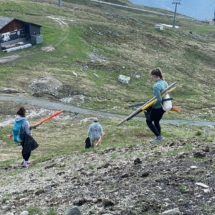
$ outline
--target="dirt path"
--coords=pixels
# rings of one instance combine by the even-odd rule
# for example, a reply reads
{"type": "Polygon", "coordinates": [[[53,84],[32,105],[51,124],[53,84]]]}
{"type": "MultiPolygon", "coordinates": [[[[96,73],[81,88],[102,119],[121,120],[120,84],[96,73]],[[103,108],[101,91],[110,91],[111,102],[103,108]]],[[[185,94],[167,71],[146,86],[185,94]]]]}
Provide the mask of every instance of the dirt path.
{"type": "MultiPolygon", "coordinates": [[[[123,115],[119,114],[109,113],[98,111],[90,110],[76,107],[55,102],[51,102],[37,99],[33,98],[16,97],[10,96],[0,96],[0,100],[5,101],[10,101],[27,103],[33,105],[44,108],[54,110],[62,110],[69,111],[74,113],[83,114],[87,114],[105,117],[116,118],[124,118],[128,115],[123,115]]],[[[188,125],[208,126],[215,126],[215,122],[203,121],[198,121],[178,120],[162,120],[162,123],[168,124],[179,125],[183,124],[188,125]]],[[[145,121],[145,118],[141,117],[134,117],[134,119],[138,120],[145,121]]]]}

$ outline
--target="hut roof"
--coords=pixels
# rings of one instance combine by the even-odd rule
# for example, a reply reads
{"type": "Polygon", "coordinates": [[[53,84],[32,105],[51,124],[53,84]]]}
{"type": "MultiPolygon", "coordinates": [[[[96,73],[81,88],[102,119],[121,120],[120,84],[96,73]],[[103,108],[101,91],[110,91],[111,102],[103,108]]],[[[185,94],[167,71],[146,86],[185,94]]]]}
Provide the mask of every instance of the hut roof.
{"type": "MultiPolygon", "coordinates": [[[[14,18],[4,17],[0,16],[0,30],[8,24],[14,20],[18,20],[19,21],[24,22],[26,21],[19,20],[14,18]]],[[[34,23],[29,23],[35,25],[36,25],[41,27],[42,26],[34,23]]],[[[25,22],[28,23],[30,22],[25,22]]]]}

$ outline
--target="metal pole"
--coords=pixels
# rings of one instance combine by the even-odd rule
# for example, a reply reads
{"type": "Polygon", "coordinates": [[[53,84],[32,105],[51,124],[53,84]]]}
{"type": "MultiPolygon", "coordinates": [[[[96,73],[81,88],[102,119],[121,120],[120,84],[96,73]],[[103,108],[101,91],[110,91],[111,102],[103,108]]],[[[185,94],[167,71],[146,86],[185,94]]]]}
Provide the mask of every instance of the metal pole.
{"type": "Polygon", "coordinates": [[[61,7],[61,0],[58,0],[58,6],[61,7]]]}
{"type": "Polygon", "coordinates": [[[177,4],[181,4],[180,3],[180,0],[179,1],[179,2],[174,2],[171,4],[175,4],[175,10],[173,24],[173,28],[175,28],[176,19],[177,5],[177,4]]]}
{"type": "Polygon", "coordinates": [[[175,28],[176,16],[177,6],[177,2],[175,5],[175,10],[173,24],[173,28],[175,28]]]}

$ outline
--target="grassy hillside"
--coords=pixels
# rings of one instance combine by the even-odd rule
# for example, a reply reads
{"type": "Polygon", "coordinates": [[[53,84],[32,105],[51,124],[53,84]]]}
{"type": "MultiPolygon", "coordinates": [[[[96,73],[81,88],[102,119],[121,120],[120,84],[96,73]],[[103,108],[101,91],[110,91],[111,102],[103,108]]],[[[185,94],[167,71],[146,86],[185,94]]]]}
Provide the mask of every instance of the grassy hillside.
{"type": "MultiPolygon", "coordinates": [[[[72,0],[62,1],[63,6],[59,8],[56,0],[0,0],[0,16],[12,17],[22,20],[42,25],[41,32],[44,39],[43,43],[24,50],[8,53],[0,52],[0,59],[16,55],[17,59],[7,63],[0,63],[0,88],[16,88],[22,93],[12,95],[33,98],[32,93],[29,89],[29,85],[35,78],[52,76],[65,84],[72,95],[85,95],[85,102],[81,104],[73,103],[72,105],[90,109],[123,114],[129,114],[133,111],[128,106],[151,98],[153,83],[149,75],[150,70],[156,67],[161,67],[168,84],[177,81],[177,87],[171,94],[174,99],[174,104],[181,107],[181,114],[170,113],[164,114],[164,119],[209,120],[214,122],[214,103],[215,58],[214,54],[215,46],[215,27],[198,22],[177,17],[178,30],[166,27],[163,32],[155,30],[154,25],[158,23],[172,25],[173,17],[157,15],[148,12],[144,12],[92,2],[88,0],[72,0]],[[132,81],[127,85],[120,84],[117,79],[120,74],[130,76],[132,81]]],[[[214,152],[214,128],[195,126],[162,124],[162,133],[167,141],[154,145],[148,142],[155,137],[143,121],[130,120],[121,126],[116,126],[122,119],[98,117],[103,126],[105,134],[100,147],[88,150],[84,150],[84,141],[93,116],[66,112],[42,125],[32,132],[40,147],[33,151],[31,158],[32,164],[30,168],[26,170],[26,179],[31,173],[40,172],[39,176],[35,173],[35,190],[39,191],[46,181],[43,176],[49,174],[44,166],[54,162],[65,162],[66,166],[60,166],[51,172],[62,172],[58,175],[51,175],[52,179],[57,178],[65,171],[69,176],[76,175],[80,180],[82,176],[78,169],[68,169],[68,164],[73,166],[73,157],[79,169],[90,160],[83,172],[94,169],[96,172],[101,162],[115,162],[117,173],[119,168],[126,170],[120,163],[125,158],[133,170],[133,160],[137,157],[142,159],[147,167],[146,159],[153,166],[152,170],[157,174],[157,163],[168,169],[171,164],[171,170],[169,174],[190,177],[197,177],[195,181],[207,183],[203,180],[201,169],[197,169],[199,175],[188,171],[181,167],[182,173],[177,175],[172,164],[190,160],[188,167],[194,164],[203,168],[208,163],[211,169],[205,170],[205,175],[210,173],[213,181],[214,175],[214,167],[211,163],[214,152]],[[211,149],[210,157],[199,158],[193,156],[193,152],[200,151],[208,145],[211,149]],[[119,151],[104,159],[104,154],[107,148],[113,148],[119,151]],[[87,156],[80,161],[79,157],[83,152],[87,156]],[[99,156],[99,163],[93,158],[99,156]],[[136,151],[133,155],[134,147],[136,151]]],[[[50,114],[50,110],[19,102],[0,101],[0,122],[9,122],[4,126],[0,126],[0,174],[3,182],[0,187],[2,210],[12,209],[20,212],[31,206],[35,206],[35,196],[28,202],[23,203],[17,198],[21,205],[17,207],[10,205],[17,196],[24,197],[24,191],[17,185],[17,192],[10,191],[3,186],[7,186],[25,170],[20,170],[21,152],[21,147],[15,147],[13,142],[7,136],[11,131],[13,118],[19,106],[24,105],[28,114],[34,115],[28,119],[31,124],[50,114]]],[[[158,177],[164,177],[165,182],[167,174],[161,167],[160,172],[161,176],[153,176],[149,180],[142,177],[139,181],[154,186],[158,177]]],[[[60,102],[58,98],[48,95],[44,95],[38,99],[60,102]]],[[[50,206],[36,204],[45,210],[39,214],[53,215],[58,213],[46,212],[50,206]]],[[[185,194],[184,181],[180,182],[175,188],[185,194]]],[[[126,0],[105,0],[109,2],[133,5],[126,0]]],[[[211,215],[214,211],[214,207],[208,205],[208,199],[206,205],[201,211],[211,210],[211,215]]],[[[166,204],[169,208],[177,203],[174,194],[172,200],[174,204],[166,204]]],[[[53,207],[56,211],[62,206],[62,201],[53,207]]],[[[196,198],[181,196],[179,200],[196,198]]],[[[66,206],[71,205],[71,197],[68,202],[64,202],[66,206]]],[[[154,214],[153,208],[149,208],[153,213],[144,212],[144,214],[154,214]]],[[[167,191],[167,196],[161,198],[161,202],[169,197],[167,191]]],[[[125,186],[120,182],[114,186],[125,186]]],[[[74,183],[69,179],[70,187],[74,183]]],[[[164,13],[163,9],[157,11],[164,13]]],[[[61,184],[65,182],[62,177],[61,184]]],[[[97,177],[98,172],[94,173],[97,177]]]]}
{"type": "MultiPolygon", "coordinates": [[[[84,95],[89,98],[84,107],[122,113],[131,113],[126,107],[133,102],[139,102],[151,97],[151,88],[153,84],[149,76],[149,71],[158,66],[162,68],[166,79],[169,83],[178,81],[177,89],[172,94],[176,101],[182,108],[182,113],[176,118],[191,118],[203,118],[197,115],[205,108],[210,108],[214,106],[213,97],[214,97],[213,82],[215,77],[214,68],[214,27],[185,19],[178,19],[176,24],[181,27],[177,29],[165,28],[164,32],[154,30],[154,24],[159,23],[172,24],[172,17],[163,16],[87,1],[79,1],[71,0],[63,3],[63,7],[59,8],[56,1],[46,0],[48,1],[1,1],[0,15],[36,23],[42,25],[42,34],[44,38],[44,43],[25,50],[7,54],[0,53],[1,57],[16,54],[21,56],[18,61],[0,66],[1,87],[16,87],[28,93],[28,84],[37,77],[52,76],[67,84],[72,86],[73,91],[84,95]],[[119,74],[130,76],[132,81],[127,85],[120,84],[117,80],[119,74]],[[89,59],[88,53],[93,53],[106,61],[93,60],[89,59]],[[55,50],[51,52],[45,52],[40,49],[47,46],[52,46],[55,50]],[[73,70],[77,73],[77,78],[72,74],[73,70]],[[142,78],[136,78],[134,74],[139,74],[142,78]],[[111,110],[115,106],[119,107],[115,110],[111,110]]],[[[214,120],[213,116],[207,114],[206,119],[214,120]]],[[[167,118],[176,117],[172,113],[167,118]]]]}
{"type": "MultiPolygon", "coordinates": [[[[214,120],[213,110],[215,93],[213,83],[215,78],[214,35],[214,27],[182,18],[177,20],[178,29],[167,28],[163,31],[154,30],[154,24],[159,23],[171,24],[173,18],[97,3],[85,0],[79,1],[71,0],[63,1],[63,7],[59,8],[55,0],[37,1],[14,1],[10,0],[6,1],[1,0],[0,16],[12,17],[42,25],[41,32],[44,38],[44,43],[28,49],[9,53],[0,53],[1,58],[18,54],[18,60],[0,65],[0,88],[13,87],[25,93],[20,96],[32,97],[28,86],[35,78],[51,76],[57,78],[69,87],[72,94],[80,94],[86,97],[81,107],[115,113],[129,114],[132,110],[127,107],[132,104],[141,102],[152,97],[152,89],[153,83],[149,76],[150,70],[158,66],[162,68],[166,81],[170,83],[177,81],[177,89],[172,93],[174,104],[181,106],[182,110],[180,114],[171,113],[165,114],[164,119],[214,120]],[[131,76],[131,81],[127,86],[118,82],[117,77],[121,74],[131,76]],[[42,51],[47,47],[51,47],[55,49],[50,52],[42,51]],[[94,56],[91,60],[88,56],[94,56]],[[76,77],[73,72],[77,73],[76,77]]],[[[16,109],[14,105],[1,101],[1,119],[6,115],[13,115],[16,109]]],[[[58,101],[58,99],[47,96],[40,99],[50,99],[58,101]]],[[[3,133],[8,133],[11,127],[7,127],[3,133]]],[[[77,136],[77,145],[83,136],[77,136]]]]}

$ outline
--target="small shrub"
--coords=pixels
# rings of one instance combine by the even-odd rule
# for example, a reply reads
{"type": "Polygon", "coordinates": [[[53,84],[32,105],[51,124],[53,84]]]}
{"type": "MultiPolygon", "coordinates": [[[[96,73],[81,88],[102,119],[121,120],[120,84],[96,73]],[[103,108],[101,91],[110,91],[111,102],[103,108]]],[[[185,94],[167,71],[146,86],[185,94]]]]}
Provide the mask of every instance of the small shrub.
{"type": "Polygon", "coordinates": [[[9,200],[9,197],[6,197],[2,199],[2,203],[4,203],[9,200]]]}
{"type": "Polygon", "coordinates": [[[184,193],[186,189],[187,188],[183,185],[182,184],[179,188],[181,193],[184,193]]]}
{"type": "Polygon", "coordinates": [[[57,211],[56,213],[53,209],[50,209],[47,213],[47,215],[57,215],[57,211]]]}
{"type": "Polygon", "coordinates": [[[201,136],[202,134],[202,133],[199,129],[196,133],[196,136],[201,136]]]}
{"type": "Polygon", "coordinates": [[[29,215],[43,215],[42,210],[40,208],[36,207],[31,207],[26,210],[29,212],[29,215]]]}

